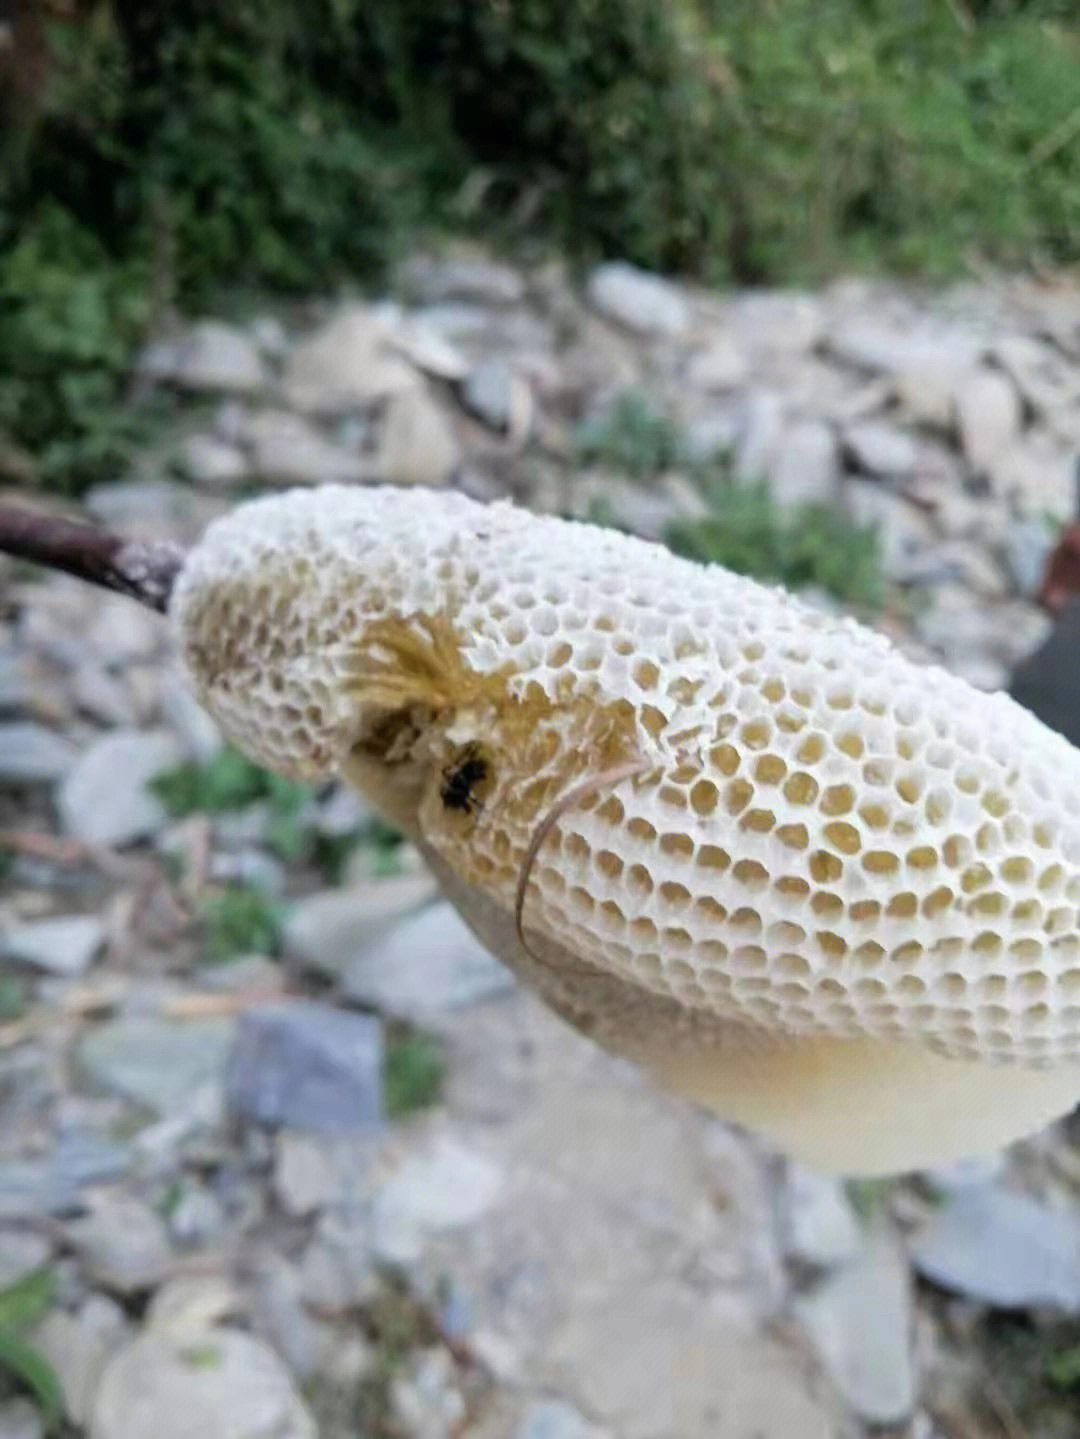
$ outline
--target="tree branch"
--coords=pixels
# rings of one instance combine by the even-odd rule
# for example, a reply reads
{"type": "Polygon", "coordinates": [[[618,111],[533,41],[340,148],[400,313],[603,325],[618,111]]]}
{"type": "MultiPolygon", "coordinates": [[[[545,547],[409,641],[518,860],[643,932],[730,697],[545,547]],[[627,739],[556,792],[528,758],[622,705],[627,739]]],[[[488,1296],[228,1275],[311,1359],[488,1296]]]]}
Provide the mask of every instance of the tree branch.
{"type": "Polygon", "coordinates": [[[14,505],[0,504],[0,551],[55,569],[127,595],[162,613],[166,610],[174,581],[184,560],[183,550],[169,543],[130,541],[96,526],[74,522],[14,505]]]}

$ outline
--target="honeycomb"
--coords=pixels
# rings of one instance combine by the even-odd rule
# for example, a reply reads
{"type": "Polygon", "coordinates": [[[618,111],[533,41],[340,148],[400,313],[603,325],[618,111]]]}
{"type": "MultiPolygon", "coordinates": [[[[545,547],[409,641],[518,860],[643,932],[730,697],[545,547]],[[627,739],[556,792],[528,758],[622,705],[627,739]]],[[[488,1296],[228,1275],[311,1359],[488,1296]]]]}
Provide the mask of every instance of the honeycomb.
{"type": "Polygon", "coordinates": [[[939,669],[916,666],[870,629],[816,612],[785,593],[612,531],[421,490],[322,488],[256,499],[214,524],[188,558],[171,605],[186,664],[205,703],[237,746],[271,769],[312,779],[345,772],[422,845],[453,882],[509,915],[521,904],[518,967],[527,972],[544,953],[563,955],[675,1014],[771,1037],[912,1042],[937,1056],[1045,1067],[1080,1056],[1080,754],[1006,696],[984,694],[939,669]]]}

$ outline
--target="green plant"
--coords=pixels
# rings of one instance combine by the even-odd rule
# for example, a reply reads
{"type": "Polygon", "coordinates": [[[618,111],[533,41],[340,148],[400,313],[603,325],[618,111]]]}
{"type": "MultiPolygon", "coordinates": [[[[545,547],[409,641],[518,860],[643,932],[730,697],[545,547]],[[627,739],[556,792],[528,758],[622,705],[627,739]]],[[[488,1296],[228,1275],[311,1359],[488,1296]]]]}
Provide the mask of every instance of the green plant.
{"type": "Polygon", "coordinates": [[[399,1027],[390,1029],[386,1040],[383,1068],[383,1098],[385,1111],[389,1118],[400,1118],[417,1110],[435,1105],[440,1098],[446,1070],[441,1044],[437,1037],[420,1030],[399,1027]]]}
{"type": "Polygon", "coordinates": [[[673,521],[666,533],[666,541],[675,552],[705,563],[717,563],[755,578],[779,582],[791,589],[820,587],[843,602],[869,608],[879,608],[885,596],[875,528],[857,526],[830,506],[810,503],[789,514],[775,505],[766,483],[745,486],[723,478],[706,486],[711,513],[707,518],[673,521]]]}
{"type": "Polygon", "coordinates": [[[685,460],[684,446],[678,429],[671,421],[653,408],[647,396],[631,389],[619,394],[610,410],[598,418],[580,423],[574,435],[574,448],[578,462],[584,464],[602,462],[637,479],[652,478],[685,460]]]}
{"type": "Polygon", "coordinates": [[[50,1269],[42,1268],[33,1271],[0,1292],[0,1373],[32,1397],[48,1429],[59,1425],[63,1415],[63,1392],[55,1372],[27,1334],[51,1305],[55,1294],[55,1276],[50,1269]]]}
{"type": "Polygon", "coordinates": [[[280,906],[252,886],[226,886],[205,900],[200,908],[206,959],[212,963],[220,963],[252,953],[272,955],[277,953],[280,943],[281,917],[280,906]]]}

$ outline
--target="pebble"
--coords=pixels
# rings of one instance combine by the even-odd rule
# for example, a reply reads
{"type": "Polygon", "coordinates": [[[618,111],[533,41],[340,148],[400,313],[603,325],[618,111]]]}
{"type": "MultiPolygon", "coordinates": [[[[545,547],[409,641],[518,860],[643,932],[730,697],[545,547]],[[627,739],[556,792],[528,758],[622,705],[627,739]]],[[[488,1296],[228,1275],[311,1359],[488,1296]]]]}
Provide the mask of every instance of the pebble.
{"type": "Polygon", "coordinates": [[[42,1439],[45,1434],[45,1421],[35,1404],[25,1398],[15,1398],[0,1403],[0,1439],[42,1439]]]}
{"type": "Polygon", "coordinates": [[[912,476],[918,467],[918,450],[911,436],[884,423],[876,421],[865,421],[845,427],[842,438],[843,447],[851,462],[858,471],[879,478],[902,479],[912,476]]]}
{"type": "Polygon", "coordinates": [[[875,1425],[899,1425],[909,1419],[916,1401],[916,1381],[912,1352],[913,1316],[912,1290],[907,1260],[895,1237],[883,1228],[867,1235],[858,1256],[826,1276],[810,1294],[796,1301],[795,1310],[845,1402],[865,1422],[875,1425]]]}
{"type": "Polygon", "coordinates": [[[622,261],[610,261],[597,266],[588,278],[585,292],[589,304],[601,314],[641,336],[673,337],[687,332],[691,322],[690,307],[681,288],[669,280],[622,261]]]}
{"type": "Polygon", "coordinates": [[[316,1439],[315,1425],[281,1360],[266,1343],[237,1329],[215,1326],[200,1334],[176,1334],[151,1330],[138,1337],[108,1362],[94,1401],[88,1439],[192,1439],[203,1434],[239,1439],[316,1439]]]}
{"type": "Polygon", "coordinates": [[[0,1229],[0,1293],[14,1286],[34,1272],[45,1267],[52,1256],[52,1245],[44,1236],[30,1231],[3,1225],[0,1229]]]}
{"type": "Polygon", "coordinates": [[[751,367],[739,344],[738,339],[732,334],[721,331],[711,337],[707,346],[693,354],[687,364],[686,373],[687,384],[706,393],[720,393],[735,388],[750,377],[751,367]]]}
{"type": "Polygon", "coordinates": [[[105,941],[105,926],[97,916],[85,915],[26,921],[0,928],[0,959],[21,961],[58,976],[75,977],[86,971],[105,941]]]}
{"type": "Polygon", "coordinates": [[[214,1017],[175,1021],[146,1016],[125,1016],[99,1024],[82,1041],[77,1052],[81,1063],[96,1083],[162,1116],[185,1116],[205,1106],[207,1092],[220,1092],[235,1026],[232,1019],[214,1017]]]}
{"type": "Polygon", "coordinates": [[[603,1431],[587,1421],[575,1407],[563,1400],[545,1400],[530,1406],[515,1434],[515,1439],[604,1439],[603,1431]]]}
{"type": "Polygon", "coordinates": [[[448,901],[438,901],[398,921],[385,933],[358,950],[338,973],[343,996],[388,1014],[420,1024],[436,1023],[450,1012],[479,1001],[511,992],[515,984],[510,972],[487,953],[448,901]]]}
{"type": "Polygon", "coordinates": [[[787,1166],[786,1185],[782,1193],[782,1220],[784,1250],[792,1258],[812,1266],[831,1267],[852,1258],[860,1247],[861,1235],[857,1217],[841,1181],[791,1161],[787,1166]]]}
{"type": "Polygon", "coordinates": [[[149,788],[150,781],[163,772],[178,765],[184,757],[180,742],[170,730],[117,730],[90,742],[67,772],[57,791],[57,802],[64,831],[91,844],[120,847],[153,834],[168,818],[163,802],[149,788]]]}
{"type": "Polygon", "coordinates": [[[75,1313],[53,1307],[34,1329],[33,1344],[56,1373],[63,1393],[65,1413],[72,1423],[82,1428],[87,1425],[100,1378],[110,1358],[128,1338],[128,1326],[121,1307],[104,1295],[95,1294],[83,1302],[75,1313]]]}
{"type": "Polygon", "coordinates": [[[285,485],[293,484],[356,483],[372,478],[372,466],[358,451],[336,442],[306,418],[286,412],[266,411],[253,416],[248,425],[248,436],[252,451],[252,467],[257,478],[264,483],[285,485]]]}
{"type": "Polygon", "coordinates": [[[469,372],[462,387],[462,401],[470,413],[494,431],[504,431],[508,429],[514,413],[514,374],[502,361],[492,360],[478,366],[469,372]]]}
{"type": "Polygon", "coordinates": [[[462,461],[463,451],[446,413],[421,384],[417,383],[410,388],[397,391],[388,401],[376,458],[379,477],[391,483],[439,486],[449,483],[462,461]]]}
{"type": "Polygon", "coordinates": [[[189,436],[184,442],[180,458],[180,464],[185,474],[197,483],[217,487],[228,487],[241,484],[250,476],[251,468],[247,457],[241,448],[211,434],[199,432],[189,436]]]}
{"type": "Polygon", "coordinates": [[[352,304],[342,307],[325,326],[295,344],[285,364],[282,389],[288,407],[302,413],[341,415],[363,410],[394,395],[414,389],[417,383],[415,373],[405,360],[391,350],[385,325],[366,305],[352,304]]]}
{"type": "Polygon", "coordinates": [[[380,1022],[372,1016],[342,1011],[314,1002],[297,1002],[248,1011],[241,1017],[227,1066],[225,1083],[227,1108],[235,1117],[265,1125],[279,1125],[326,1134],[344,1134],[373,1129],[382,1119],[382,1032],[380,1022]]]}
{"type": "Polygon", "coordinates": [[[78,757],[78,750],[72,743],[61,735],[33,721],[0,722],[0,781],[13,785],[36,784],[49,784],[61,779],[72,767],[78,757]]]}
{"type": "Polygon", "coordinates": [[[294,904],[283,922],[283,942],[286,952],[320,973],[334,977],[344,976],[358,954],[389,929],[395,920],[419,908],[438,892],[434,877],[425,872],[351,886],[347,889],[329,889],[318,891],[294,904]]]}
{"type": "Polygon", "coordinates": [[[323,1208],[338,1202],[342,1198],[343,1180],[341,1157],[331,1146],[317,1136],[291,1130],[283,1130],[277,1138],[273,1182],[275,1193],[284,1211],[296,1218],[306,1218],[323,1208]]]}
{"type": "Polygon", "coordinates": [[[526,297],[525,278],[512,266],[486,256],[438,256],[419,254],[411,257],[400,267],[397,276],[398,284],[414,303],[428,305],[459,301],[495,306],[514,306],[522,303],[526,297]]]}
{"type": "Polygon", "coordinates": [[[147,379],[193,392],[248,395],[257,392],[264,386],[266,377],[261,356],[251,337],[242,330],[220,321],[207,319],[195,323],[182,335],[174,339],[153,343],[144,351],[137,364],[138,372],[147,379]]]}
{"type": "Polygon", "coordinates": [[[167,1276],[173,1261],[167,1230],[159,1214],[130,1195],[121,1195],[102,1189],[92,1193],[90,1211],[86,1216],[70,1221],[65,1228],[67,1236],[90,1279],[107,1290],[127,1295],[151,1289],[167,1276]]]}
{"type": "Polygon", "coordinates": [[[956,392],[956,413],[962,451],[974,475],[988,474],[998,454],[1012,445],[1019,433],[1022,419],[1021,401],[1015,385],[1002,371],[982,366],[964,376],[956,392]]]}
{"type": "Polygon", "coordinates": [[[477,1222],[497,1203],[505,1188],[504,1172],[493,1160],[470,1149],[450,1136],[439,1136],[422,1152],[409,1156],[394,1175],[377,1190],[372,1199],[372,1250],[387,1263],[407,1263],[420,1256],[426,1236],[477,1222]]]}
{"type": "Polygon", "coordinates": [[[1051,1307],[1071,1313],[1080,1312],[1080,1219],[1072,1209],[1053,1207],[1033,1197],[1012,1192],[992,1183],[953,1189],[911,1240],[911,1258],[919,1274],[936,1284],[977,1301],[1008,1309],[1051,1307]]]}

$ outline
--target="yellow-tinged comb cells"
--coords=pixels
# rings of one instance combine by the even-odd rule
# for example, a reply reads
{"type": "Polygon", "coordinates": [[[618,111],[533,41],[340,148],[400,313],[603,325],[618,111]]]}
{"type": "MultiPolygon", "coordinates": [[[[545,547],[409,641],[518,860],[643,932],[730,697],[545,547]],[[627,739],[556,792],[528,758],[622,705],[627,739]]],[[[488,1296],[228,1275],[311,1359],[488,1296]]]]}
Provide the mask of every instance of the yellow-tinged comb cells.
{"type": "Polygon", "coordinates": [[[213,525],[185,563],[170,604],[186,663],[203,700],[231,740],[268,768],[309,779],[344,774],[421,845],[447,892],[491,949],[581,1030],[649,1068],[661,1081],[819,1164],[855,1173],[907,1168],[995,1147],[1066,1111],[1080,1098],[1080,753],[1009,699],[905,659],[882,637],[852,621],[827,618],[782,592],[618,533],[437,491],[325,487],[251,501],[213,525]]]}

